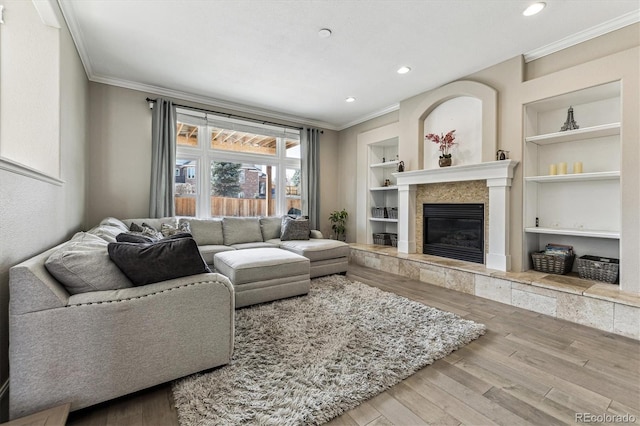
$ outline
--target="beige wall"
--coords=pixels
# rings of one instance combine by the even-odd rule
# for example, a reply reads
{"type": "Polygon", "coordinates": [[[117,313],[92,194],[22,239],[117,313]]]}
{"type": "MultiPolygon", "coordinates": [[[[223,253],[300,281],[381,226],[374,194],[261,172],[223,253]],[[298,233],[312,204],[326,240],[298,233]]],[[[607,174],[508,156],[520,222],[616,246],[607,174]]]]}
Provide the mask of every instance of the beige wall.
{"type": "MultiPolygon", "coordinates": [[[[154,94],[91,82],[90,87],[90,126],[88,172],[87,213],[86,227],[91,227],[107,216],[123,218],[130,217],[147,217],[149,213],[149,201],[151,146],[151,112],[146,101],[146,97],[157,98],[154,94]]],[[[320,228],[325,233],[331,230],[327,218],[330,212],[338,207],[335,201],[337,192],[337,147],[338,143],[337,132],[325,129],[320,138],[320,186],[321,198],[320,202],[321,214],[320,228]]],[[[176,103],[204,108],[208,106],[173,99],[176,103]]],[[[274,119],[249,115],[245,113],[236,113],[251,118],[260,118],[271,121],[274,119]]],[[[234,111],[211,108],[217,111],[234,113],[234,111]]],[[[283,124],[296,125],[296,123],[283,122],[283,124]]]]}
{"type": "MultiPolygon", "coordinates": [[[[640,177],[638,165],[640,161],[638,118],[640,109],[639,88],[640,75],[639,66],[640,24],[633,25],[525,64],[521,55],[460,79],[479,82],[495,88],[498,93],[498,149],[509,150],[511,159],[522,161],[523,142],[523,105],[532,101],[615,80],[622,79],[623,118],[622,141],[622,197],[623,203],[621,248],[623,289],[627,291],[640,292],[640,267],[637,261],[640,251],[640,177]]],[[[420,165],[422,137],[418,124],[409,120],[423,111],[416,111],[434,91],[428,91],[402,101],[398,112],[343,130],[339,133],[340,171],[340,198],[349,206],[355,207],[355,198],[356,184],[350,173],[356,168],[356,153],[357,134],[396,121],[400,122],[400,140],[399,153],[408,170],[417,170],[420,165]]],[[[512,259],[512,270],[523,270],[523,251],[522,200],[523,184],[522,167],[517,167],[511,192],[511,207],[510,244],[512,259]]]]}
{"type": "MultiPolygon", "coordinates": [[[[67,239],[82,226],[85,210],[85,170],[88,97],[88,81],[67,28],[63,27],[60,31],[59,73],[60,77],[60,176],[64,183],[60,186],[0,169],[0,276],[0,387],[8,378],[8,279],[10,267],[67,239]]],[[[12,1],[5,1],[5,19],[17,19],[16,14],[8,15],[12,1]]],[[[4,397],[0,419],[6,419],[6,396],[4,397]]],[[[6,117],[0,110],[0,127],[5,124],[6,117]]],[[[24,80],[17,83],[26,86],[30,85],[31,81],[24,80]]],[[[20,48],[3,44],[2,48],[20,48]]],[[[47,69],[39,73],[48,73],[47,69]]]]}

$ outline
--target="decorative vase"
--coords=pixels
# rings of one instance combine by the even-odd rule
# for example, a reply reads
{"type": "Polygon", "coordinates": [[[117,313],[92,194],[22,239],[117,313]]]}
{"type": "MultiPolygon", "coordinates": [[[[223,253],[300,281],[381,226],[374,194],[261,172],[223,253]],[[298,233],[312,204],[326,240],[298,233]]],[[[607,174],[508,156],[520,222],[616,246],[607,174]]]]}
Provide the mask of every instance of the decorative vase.
{"type": "Polygon", "coordinates": [[[452,158],[451,157],[447,157],[445,158],[439,158],[439,166],[442,167],[446,167],[451,166],[452,162],[452,158]]]}

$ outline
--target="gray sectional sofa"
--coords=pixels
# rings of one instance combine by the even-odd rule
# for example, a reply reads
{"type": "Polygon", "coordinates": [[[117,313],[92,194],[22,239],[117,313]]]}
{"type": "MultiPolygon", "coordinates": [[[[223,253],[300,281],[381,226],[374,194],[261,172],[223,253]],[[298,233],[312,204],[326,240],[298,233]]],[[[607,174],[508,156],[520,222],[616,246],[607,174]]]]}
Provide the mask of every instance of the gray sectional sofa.
{"type": "Polygon", "coordinates": [[[316,231],[311,231],[309,240],[281,241],[280,218],[232,218],[202,219],[170,217],[120,220],[109,217],[89,231],[76,234],[71,240],[44,252],[13,267],[10,271],[10,304],[9,308],[10,418],[16,418],[63,403],[72,402],[72,411],[82,408],[197,372],[229,363],[233,351],[234,311],[236,307],[307,293],[309,277],[346,272],[349,250],[346,243],[325,239],[316,231]],[[203,272],[144,285],[133,286],[109,258],[107,246],[134,224],[144,223],[159,230],[164,226],[178,228],[187,221],[202,258],[213,272],[203,272]],[[216,253],[239,253],[217,257],[220,268],[216,268],[216,253]],[[270,267],[268,279],[256,279],[270,267]],[[256,256],[262,257],[252,266],[251,259],[256,256]],[[240,270],[257,265],[254,271],[240,270]],[[64,285],[52,273],[65,279],[64,285]],[[223,269],[231,278],[219,273],[223,269]]]}

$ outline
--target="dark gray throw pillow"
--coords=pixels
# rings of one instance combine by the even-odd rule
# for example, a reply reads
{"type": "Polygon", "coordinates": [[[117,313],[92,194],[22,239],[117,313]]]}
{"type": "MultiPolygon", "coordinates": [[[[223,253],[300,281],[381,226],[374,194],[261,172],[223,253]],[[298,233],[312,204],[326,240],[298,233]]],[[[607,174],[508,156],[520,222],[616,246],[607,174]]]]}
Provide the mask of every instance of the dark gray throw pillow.
{"type": "Polygon", "coordinates": [[[147,236],[140,232],[129,232],[127,233],[121,233],[116,236],[116,242],[142,243],[151,243],[155,241],[155,240],[147,236]]]}
{"type": "Polygon", "coordinates": [[[287,216],[282,217],[281,234],[280,241],[299,240],[309,240],[310,232],[310,228],[308,219],[296,218],[298,219],[293,219],[287,216]]]}
{"type": "Polygon", "coordinates": [[[123,242],[112,243],[108,244],[108,252],[110,257],[135,286],[148,284],[196,274],[211,272],[202,258],[194,239],[190,237],[181,237],[179,238],[167,238],[157,242],[144,244],[139,244],[123,242]]]}

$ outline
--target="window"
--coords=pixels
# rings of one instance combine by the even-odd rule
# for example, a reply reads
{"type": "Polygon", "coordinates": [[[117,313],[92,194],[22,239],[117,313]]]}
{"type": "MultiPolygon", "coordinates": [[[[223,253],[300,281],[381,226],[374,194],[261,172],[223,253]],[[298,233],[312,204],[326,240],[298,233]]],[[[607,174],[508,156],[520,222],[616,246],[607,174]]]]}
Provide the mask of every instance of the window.
{"type": "Polygon", "coordinates": [[[301,214],[300,167],[300,131],[252,123],[233,119],[214,117],[184,109],[178,109],[178,133],[176,171],[176,215],[208,217],[213,216],[270,216],[291,213],[301,214]],[[202,173],[198,173],[198,164],[203,165],[202,173]]]}

